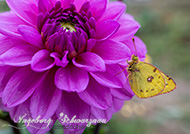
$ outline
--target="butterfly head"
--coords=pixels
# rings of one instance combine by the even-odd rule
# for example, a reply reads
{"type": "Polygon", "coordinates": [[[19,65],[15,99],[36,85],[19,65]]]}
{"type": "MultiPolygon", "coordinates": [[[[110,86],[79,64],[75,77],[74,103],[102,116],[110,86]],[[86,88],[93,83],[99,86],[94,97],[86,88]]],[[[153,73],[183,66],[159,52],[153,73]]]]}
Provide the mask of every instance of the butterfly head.
{"type": "Polygon", "coordinates": [[[134,55],[132,55],[132,61],[134,62],[138,62],[139,59],[138,56],[134,55]]]}

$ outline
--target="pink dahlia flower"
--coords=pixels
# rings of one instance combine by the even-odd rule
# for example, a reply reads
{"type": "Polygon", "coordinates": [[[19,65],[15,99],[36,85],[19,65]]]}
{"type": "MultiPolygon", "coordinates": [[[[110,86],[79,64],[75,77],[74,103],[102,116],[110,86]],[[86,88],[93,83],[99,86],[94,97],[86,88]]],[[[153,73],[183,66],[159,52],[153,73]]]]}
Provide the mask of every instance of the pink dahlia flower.
{"type": "MultiPolygon", "coordinates": [[[[50,130],[57,119],[63,125],[79,126],[86,125],[88,122],[78,120],[70,121],[75,115],[75,119],[105,119],[109,121],[114,113],[120,110],[125,100],[130,100],[133,94],[128,83],[126,83],[126,74],[122,70],[127,66],[126,61],[130,59],[132,54],[134,54],[134,47],[131,39],[135,37],[138,55],[142,61],[145,58],[146,48],[142,41],[137,37],[134,36],[140,26],[131,15],[125,13],[126,9],[126,5],[120,2],[109,2],[106,0],[6,0],[11,11],[0,13],[0,86],[1,108],[8,111],[12,119],[16,122],[26,119],[31,119],[31,122],[24,122],[28,130],[32,133],[44,133],[50,130]],[[35,119],[41,120],[41,122],[34,120],[35,119]],[[62,119],[67,116],[66,120],[62,119]],[[50,118],[51,122],[47,123],[50,118]]],[[[72,129],[64,129],[65,134],[70,133],[82,133],[86,127],[72,129]]]]}

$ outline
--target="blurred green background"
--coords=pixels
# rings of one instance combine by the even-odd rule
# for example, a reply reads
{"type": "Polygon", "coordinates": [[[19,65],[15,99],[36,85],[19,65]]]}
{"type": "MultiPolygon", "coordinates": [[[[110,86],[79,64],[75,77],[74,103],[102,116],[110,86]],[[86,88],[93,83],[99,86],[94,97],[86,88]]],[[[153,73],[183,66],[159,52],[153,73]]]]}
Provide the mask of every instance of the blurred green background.
{"type": "MultiPolygon", "coordinates": [[[[176,90],[168,94],[147,99],[142,100],[135,97],[130,101],[126,102],[124,106],[121,111],[114,115],[109,123],[101,126],[100,134],[117,134],[115,133],[124,134],[190,134],[190,82],[189,84],[190,76],[190,0],[123,0],[127,5],[127,12],[133,15],[137,21],[141,24],[141,28],[138,32],[137,35],[144,41],[147,46],[148,52],[152,59],[152,63],[158,67],[170,76],[175,79],[177,86],[176,90]]],[[[1,127],[6,122],[0,122],[0,134],[11,134],[12,132],[11,128],[7,127],[1,127]]],[[[7,10],[9,10],[6,4],[3,0],[0,0],[0,12],[7,10]]],[[[91,129],[93,128],[89,128],[84,132],[87,134],[92,134],[91,129]]],[[[58,133],[63,130],[54,130],[58,133]]],[[[27,133],[27,131],[23,131],[23,133],[27,133]]]]}

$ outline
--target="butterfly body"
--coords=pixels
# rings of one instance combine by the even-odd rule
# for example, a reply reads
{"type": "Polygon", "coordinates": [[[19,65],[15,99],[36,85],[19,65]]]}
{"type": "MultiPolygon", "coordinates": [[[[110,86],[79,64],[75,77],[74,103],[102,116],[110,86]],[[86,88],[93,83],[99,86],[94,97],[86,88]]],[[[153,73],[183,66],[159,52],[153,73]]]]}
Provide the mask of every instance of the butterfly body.
{"type": "Polygon", "coordinates": [[[162,94],[167,93],[174,90],[176,87],[174,80],[165,74],[160,70],[156,67],[148,63],[141,61],[140,62],[138,56],[132,55],[132,60],[128,62],[129,66],[128,65],[127,71],[129,72],[129,76],[128,77],[131,88],[138,98],[147,98],[162,94]]]}

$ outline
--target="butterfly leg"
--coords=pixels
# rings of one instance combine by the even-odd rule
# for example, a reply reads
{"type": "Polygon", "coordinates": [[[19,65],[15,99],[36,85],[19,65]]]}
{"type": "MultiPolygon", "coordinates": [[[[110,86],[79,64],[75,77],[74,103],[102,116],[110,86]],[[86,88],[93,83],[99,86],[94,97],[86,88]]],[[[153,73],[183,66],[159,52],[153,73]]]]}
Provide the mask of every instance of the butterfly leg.
{"type": "Polygon", "coordinates": [[[115,76],[123,72],[126,68],[123,69],[123,70],[118,73],[113,76],[115,76]]]}

